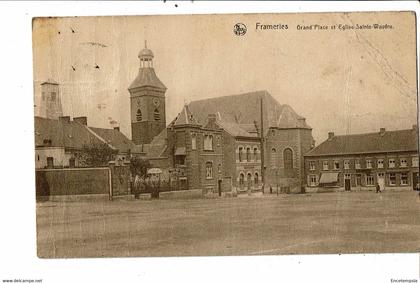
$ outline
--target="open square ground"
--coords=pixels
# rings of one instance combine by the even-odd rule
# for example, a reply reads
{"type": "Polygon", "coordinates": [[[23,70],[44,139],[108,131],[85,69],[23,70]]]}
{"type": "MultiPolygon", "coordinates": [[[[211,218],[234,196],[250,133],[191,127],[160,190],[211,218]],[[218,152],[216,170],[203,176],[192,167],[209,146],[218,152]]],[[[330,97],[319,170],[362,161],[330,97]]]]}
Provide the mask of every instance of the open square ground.
{"type": "Polygon", "coordinates": [[[53,202],[37,202],[37,240],[38,256],[43,258],[80,257],[170,256],[250,255],[281,254],[369,253],[410,252],[420,252],[420,200],[417,192],[386,192],[379,194],[372,192],[348,192],[232,198],[181,200],[156,200],[53,202]]]}

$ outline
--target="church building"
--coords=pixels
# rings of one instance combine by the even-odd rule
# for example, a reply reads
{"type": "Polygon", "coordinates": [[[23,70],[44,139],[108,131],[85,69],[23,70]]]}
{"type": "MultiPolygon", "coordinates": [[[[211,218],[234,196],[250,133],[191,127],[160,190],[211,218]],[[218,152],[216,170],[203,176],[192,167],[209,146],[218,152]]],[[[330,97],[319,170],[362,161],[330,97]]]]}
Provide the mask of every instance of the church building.
{"type": "Polygon", "coordinates": [[[175,119],[166,126],[165,103],[165,93],[167,89],[157,76],[153,66],[154,53],[146,47],[139,53],[140,67],[137,76],[129,87],[131,106],[131,125],[133,142],[144,149],[145,157],[155,166],[178,172],[182,179],[182,186],[186,189],[201,189],[205,192],[211,192],[221,194],[234,188],[238,193],[244,192],[261,191],[268,193],[277,189],[283,189],[290,192],[299,192],[306,183],[303,157],[314,145],[312,130],[303,117],[299,116],[289,105],[279,103],[268,91],[259,91],[194,101],[184,106],[175,119]]]}

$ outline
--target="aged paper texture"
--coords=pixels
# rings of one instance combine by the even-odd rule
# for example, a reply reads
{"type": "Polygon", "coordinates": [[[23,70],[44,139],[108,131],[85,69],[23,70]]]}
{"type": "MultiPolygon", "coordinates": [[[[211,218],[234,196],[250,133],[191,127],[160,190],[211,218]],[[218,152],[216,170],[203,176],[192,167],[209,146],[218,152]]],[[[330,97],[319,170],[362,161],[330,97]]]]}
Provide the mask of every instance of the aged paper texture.
{"type": "Polygon", "coordinates": [[[420,251],[420,214],[417,104],[416,21],[414,12],[353,12],[341,13],[202,15],[35,18],[33,22],[33,49],[35,124],[35,152],[37,211],[37,249],[39,258],[47,258],[315,254],[368,253],[414,253],[420,251]]]}

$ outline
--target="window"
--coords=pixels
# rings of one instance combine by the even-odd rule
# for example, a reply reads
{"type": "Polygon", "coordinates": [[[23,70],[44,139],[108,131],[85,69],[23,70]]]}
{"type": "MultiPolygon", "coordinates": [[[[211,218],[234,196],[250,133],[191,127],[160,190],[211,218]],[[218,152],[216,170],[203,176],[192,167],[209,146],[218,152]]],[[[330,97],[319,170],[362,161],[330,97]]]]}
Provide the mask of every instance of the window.
{"type": "Polygon", "coordinates": [[[356,174],[355,183],[356,187],[362,186],[361,185],[361,174],[356,174]]]}
{"type": "Polygon", "coordinates": [[[246,158],[247,162],[250,162],[251,160],[251,149],[248,147],[246,150],[246,158]]]}
{"type": "Polygon", "coordinates": [[[41,156],[37,155],[37,161],[40,161],[40,157],[41,156]]]}
{"type": "Polygon", "coordinates": [[[391,168],[395,168],[395,159],[391,158],[390,160],[389,158],[389,166],[387,167],[391,168]]]}
{"type": "Polygon", "coordinates": [[[396,185],[396,174],[394,173],[390,173],[389,176],[389,185],[394,186],[396,185]]]}
{"type": "Polygon", "coordinates": [[[377,168],[384,168],[384,163],[383,159],[378,159],[377,162],[377,168]]]}
{"type": "Polygon", "coordinates": [[[344,169],[348,170],[349,168],[350,170],[350,161],[349,160],[345,160],[344,163],[344,169]]]}
{"type": "Polygon", "coordinates": [[[241,147],[239,147],[238,156],[239,154],[239,162],[242,162],[243,160],[243,148],[241,147]]]}
{"type": "Polygon", "coordinates": [[[315,161],[310,161],[309,164],[309,170],[314,171],[316,168],[315,161]]]}
{"type": "Polygon", "coordinates": [[[400,158],[400,167],[407,167],[407,159],[405,158],[400,158]]]}
{"type": "Polygon", "coordinates": [[[355,160],[355,168],[357,169],[361,169],[361,167],[360,160],[355,160]]]}
{"type": "Polygon", "coordinates": [[[56,99],[56,92],[51,92],[51,101],[55,101],[56,99]]]}
{"type": "Polygon", "coordinates": [[[408,174],[406,173],[402,173],[401,176],[401,185],[408,185],[408,174]]]}
{"type": "Polygon", "coordinates": [[[220,174],[222,172],[221,165],[219,162],[218,167],[218,173],[220,174]]]}
{"type": "Polygon", "coordinates": [[[239,180],[239,185],[242,189],[244,185],[244,174],[242,173],[240,173],[239,180]]]}
{"type": "Polygon", "coordinates": [[[253,151],[254,151],[253,155],[254,153],[254,161],[257,162],[258,160],[258,149],[256,148],[255,147],[253,151]]]}
{"type": "Polygon", "coordinates": [[[334,160],[334,170],[339,170],[340,168],[340,162],[336,160],[335,162],[334,160]]]}
{"type": "Polygon", "coordinates": [[[159,121],[160,119],[160,113],[158,109],[155,109],[154,112],[154,119],[155,121],[159,121]]]}
{"type": "Polygon", "coordinates": [[[367,174],[366,177],[366,185],[369,186],[373,186],[375,185],[374,180],[374,176],[371,174],[367,174]]]}
{"type": "Polygon", "coordinates": [[[317,184],[317,175],[309,175],[308,185],[311,186],[316,186],[317,184]]]}
{"type": "Polygon", "coordinates": [[[329,170],[329,165],[328,161],[323,161],[323,170],[329,170]]]}
{"type": "Polygon", "coordinates": [[[204,138],[204,150],[213,150],[213,136],[211,135],[205,135],[204,138]]]}
{"type": "Polygon", "coordinates": [[[383,172],[379,172],[381,173],[378,173],[378,178],[384,178],[385,174],[383,172]]]}
{"type": "Polygon", "coordinates": [[[212,179],[213,177],[213,164],[210,162],[206,162],[206,179],[212,179]]]}
{"type": "Polygon", "coordinates": [[[277,161],[277,152],[275,148],[272,148],[271,153],[271,166],[272,168],[276,168],[277,166],[276,167],[277,161]]]}
{"type": "Polygon", "coordinates": [[[419,165],[419,158],[417,157],[412,157],[412,167],[418,167],[419,165]]]}
{"type": "Polygon", "coordinates": [[[192,146],[192,150],[196,150],[197,148],[197,136],[194,132],[192,135],[191,144],[192,142],[191,148],[192,146]]]}
{"type": "Polygon", "coordinates": [[[284,168],[287,169],[292,169],[293,167],[293,153],[291,149],[290,148],[286,148],[283,153],[284,163],[284,168]]]}
{"type": "Polygon", "coordinates": [[[259,177],[258,173],[255,173],[254,176],[254,184],[257,185],[258,185],[259,181],[259,177]]]}
{"type": "Polygon", "coordinates": [[[142,121],[142,113],[140,109],[138,109],[136,115],[136,120],[138,121],[142,121]]]}
{"type": "Polygon", "coordinates": [[[372,167],[372,160],[368,159],[366,161],[366,168],[371,169],[372,167]]]}

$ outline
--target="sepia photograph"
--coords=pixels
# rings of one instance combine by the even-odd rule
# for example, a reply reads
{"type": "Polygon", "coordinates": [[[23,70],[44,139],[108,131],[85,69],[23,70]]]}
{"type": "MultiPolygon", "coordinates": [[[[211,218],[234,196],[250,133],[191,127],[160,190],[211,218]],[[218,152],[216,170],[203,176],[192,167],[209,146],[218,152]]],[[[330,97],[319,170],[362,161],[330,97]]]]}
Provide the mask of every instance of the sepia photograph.
{"type": "Polygon", "coordinates": [[[62,258],[298,255],[394,253],[420,253],[420,205],[416,14],[410,11],[380,12],[277,13],[127,16],[37,17],[32,19],[34,156],[36,208],[36,255],[41,259],[62,258]]]}

